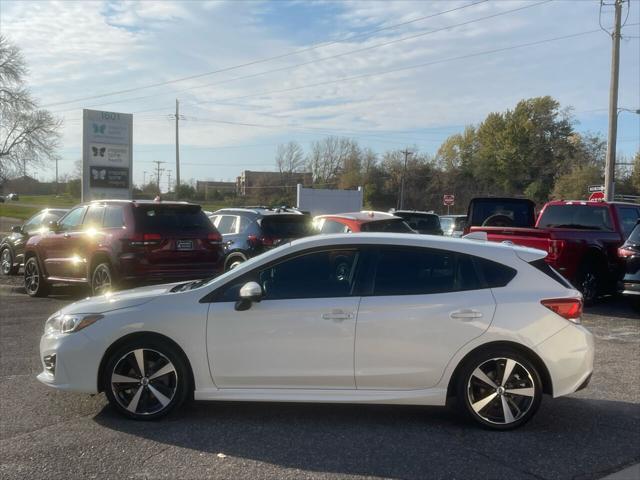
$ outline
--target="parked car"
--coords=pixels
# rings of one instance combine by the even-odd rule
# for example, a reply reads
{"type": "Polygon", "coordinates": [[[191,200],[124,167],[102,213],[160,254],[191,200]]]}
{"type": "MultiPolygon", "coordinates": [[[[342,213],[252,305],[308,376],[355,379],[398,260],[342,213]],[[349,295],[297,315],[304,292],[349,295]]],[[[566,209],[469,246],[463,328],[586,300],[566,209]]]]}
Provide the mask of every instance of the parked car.
{"type": "Polygon", "coordinates": [[[51,283],[76,283],[89,285],[94,295],[123,286],[144,283],[153,283],[210,277],[221,271],[224,257],[221,236],[202,211],[199,205],[177,202],[165,202],[106,200],[77,205],[58,221],[51,223],[50,231],[31,237],[25,247],[25,289],[30,296],[47,296],[51,283]]]}
{"type": "Polygon", "coordinates": [[[159,418],[192,397],[198,400],[333,402],[444,405],[453,398],[465,416],[488,428],[502,430],[518,427],[533,417],[545,393],[557,398],[587,387],[593,368],[593,337],[580,323],[582,304],[579,293],[564,280],[540,267],[545,252],[486,242],[417,235],[372,234],[307,237],[253,258],[213,280],[143,288],[87,299],[68,305],[47,320],[39,348],[43,368],[38,380],[57,389],[92,394],[104,391],[114,409],[130,418],[144,420],[159,418]]]}
{"type": "Polygon", "coordinates": [[[285,207],[277,208],[260,206],[258,207],[228,208],[221,209],[211,214],[210,220],[222,235],[225,251],[225,256],[224,270],[230,270],[252,257],[297,238],[307,236],[312,234],[310,217],[294,209],[285,207]]]}
{"type": "Polygon", "coordinates": [[[456,237],[461,237],[463,234],[466,226],[467,220],[467,215],[440,215],[440,221],[443,232],[443,235],[447,236],[456,237]]]}
{"type": "Polygon", "coordinates": [[[5,197],[0,195],[0,203],[5,203],[5,197]]]}
{"type": "Polygon", "coordinates": [[[313,222],[313,226],[315,231],[322,234],[335,233],[382,232],[409,233],[415,233],[401,217],[386,212],[366,211],[358,212],[335,214],[322,215],[314,217],[313,222]]]}
{"type": "Polygon", "coordinates": [[[620,202],[584,201],[554,201],[546,203],[536,221],[533,202],[521,199],[473,199],[469,206],[469,231],[486,231],[489,241],[506,241],[547,251],[546,261],[575,285],[582,293],[586,303],[592,303],[600,294],[615,293],[617,282],[623,277],[624,265],[618,254],[618,250],[640,217],[640,205],[620,202]]]}
{"type": "Polygon", "coordinates": [[[6,199],[12,201],[18,201],[19,199],[19,195],[16,193],[11,193],[7,195],[6,199]]]}
{"type": "Polygon", "coordinates": [[[12,233],[0,240],[0,271],[5,275],[15,275],[23,264],[24,258],[24,247],[30,237],[39,234],[48,229],[50,222],[58,219],[68,211],[67,209],[44,209],[28,219],[24,224],[12,227],[12,233]]]}
{"type": "Polygon", "coordinates": [[[618,254],[625,264],[625,274],[623,278],[619,283],[618,289],[622,295],[631,299],[633,306],[640,311],[640,222],[638,222],[625,242],[618,250],[618,254]]]}
{"type": "Polygon", "coordinates": [[[395,210],[395,209],[388,212],[403,219],[409,226],[413,230],[421,234],[439,235],[443,235],[443,228],[442,230],[440,219],[438,215],[434,213],[420,211],[402,210],[395,210]]]}

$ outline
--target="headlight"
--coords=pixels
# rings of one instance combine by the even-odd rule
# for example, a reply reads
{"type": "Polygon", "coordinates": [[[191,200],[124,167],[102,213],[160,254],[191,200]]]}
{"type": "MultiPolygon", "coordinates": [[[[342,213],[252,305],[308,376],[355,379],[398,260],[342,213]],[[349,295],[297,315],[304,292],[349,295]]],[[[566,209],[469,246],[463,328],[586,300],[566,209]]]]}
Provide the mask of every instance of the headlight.
{"type": "Polygon", "coordinates": [[[46,321],[45,326],[45,334],[51,334],[55,333],[64,334],[78,331],[90,325],[103,318],[105,316],[98,314],[81,314],[75,315],[59,314],[55,314],[46,321]]]}

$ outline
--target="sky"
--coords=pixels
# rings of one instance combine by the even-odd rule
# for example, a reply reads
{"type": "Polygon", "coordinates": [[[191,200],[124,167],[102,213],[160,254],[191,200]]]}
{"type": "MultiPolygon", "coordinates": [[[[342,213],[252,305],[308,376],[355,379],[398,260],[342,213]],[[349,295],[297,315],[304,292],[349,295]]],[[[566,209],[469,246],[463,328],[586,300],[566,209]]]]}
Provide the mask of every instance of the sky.
{"type": "MultiPolygon", "coordinates": [[[[0,1],[0,32],[21,48],[29,66],[28,86],[41,104],[63,120],[60,173],[70,173],[81,156],[83,108],[134,114],[133,170],[136,183],[150,179],[154,160],[164,161],[163,187],[175,170],[175,99],[181,100],[180,145],[181,179],[232,180],[243,170],[274,170],[276,145],[294,140],[308,152],[311,142],[333,135],[350,137],[379,153],[408,147],[433,155],[446,137],[484,119],[488,113],[513,108],[521,98],[550,95],[572,110],[577,131],[606,133],[612,39],[600,27],[611,29],[614,8],[605,6],[600,13],[600,0],[500,0],[190,1],[0,1]]],[[[619,107],[640,109],[640,0],[631,0],[621,43],[619,107]]],[[[640,114],[619,113],[618,153],[631,156],[640,149],[640,114]]],[[[42,180],[53,179],[54,167],[28,173],[42,180]]]]}

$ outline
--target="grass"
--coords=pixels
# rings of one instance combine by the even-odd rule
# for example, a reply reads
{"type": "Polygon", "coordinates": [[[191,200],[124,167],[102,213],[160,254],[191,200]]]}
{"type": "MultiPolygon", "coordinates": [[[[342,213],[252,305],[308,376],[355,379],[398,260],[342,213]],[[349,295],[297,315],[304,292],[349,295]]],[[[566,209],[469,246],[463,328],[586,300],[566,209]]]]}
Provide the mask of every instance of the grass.
{"type": "Polygon", "coordinates": [[[67,194],[62,194],[60,195],[21,195],[18,203],[38,205],[42,208],[48,207],[50,208],[59,207],[70,207],[80,203],[80,199],[71,197],[67,194]]]}
{"type": "Polygon", "coordinates": [[[0,203],[0,217],[9,217],[21,219],[26,219],[30,217],[39,211],[44,207],[40,206],[29,206],[13,205],[8,202],[4,203],[0,203]]]}

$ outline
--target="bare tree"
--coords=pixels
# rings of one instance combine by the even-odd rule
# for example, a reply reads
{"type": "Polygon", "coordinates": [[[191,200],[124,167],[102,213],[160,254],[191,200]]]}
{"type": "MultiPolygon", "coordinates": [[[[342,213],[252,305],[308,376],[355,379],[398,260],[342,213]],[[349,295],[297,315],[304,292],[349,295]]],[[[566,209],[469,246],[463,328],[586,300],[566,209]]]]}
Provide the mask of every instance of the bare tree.
{"type": "Polygon", "coordinates": [[[307,160],[308,165],[312,172],[315,184],[333,184],[337,182],[339,176],[349,161],[359,156],[359,148],[356,141],[351,139],[330,136],[320,141],[314,142],[307,160]]]}
{"type": "Polygon", "coordinates": [[[12,174],[23,169],[28,165],[40,165],[46,160],[54,159],[59,140],[59,130],[61,122],[55,119],[50,112],[38,108],[37,102],[33,99],[25,85],[24,78],[27,72],[26,63],[18,47],[9,43],[6,37],[0,35],[0,180],[4,180],[12,174]]]}

